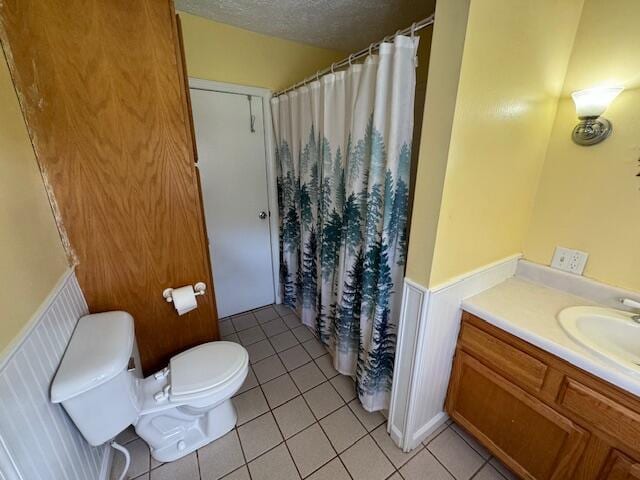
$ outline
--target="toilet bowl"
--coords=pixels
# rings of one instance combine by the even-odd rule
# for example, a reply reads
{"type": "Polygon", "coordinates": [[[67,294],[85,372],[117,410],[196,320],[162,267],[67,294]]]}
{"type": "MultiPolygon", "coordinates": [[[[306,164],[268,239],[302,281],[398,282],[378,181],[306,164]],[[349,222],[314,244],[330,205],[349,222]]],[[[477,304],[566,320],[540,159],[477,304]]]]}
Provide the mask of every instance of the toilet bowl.
{"type": "Polygon", "coordinates": [[[149,444],[151,455],[160,462],[173,461],[190,453],[225,434],[235,426],[237,417],[231,398],[241,387],[248,373],[248,353],[241,345],[224,341],[201,344],[172,357],[167,367],[145,378],[141,377],[133,366],[137,353],[132,316],[125,312],[118,311],[86,315],[80,319],[51,386],[51,401],[61,403],[87,441],[96,447],[111,439],[133,424],[137,434],[149,444]]]}

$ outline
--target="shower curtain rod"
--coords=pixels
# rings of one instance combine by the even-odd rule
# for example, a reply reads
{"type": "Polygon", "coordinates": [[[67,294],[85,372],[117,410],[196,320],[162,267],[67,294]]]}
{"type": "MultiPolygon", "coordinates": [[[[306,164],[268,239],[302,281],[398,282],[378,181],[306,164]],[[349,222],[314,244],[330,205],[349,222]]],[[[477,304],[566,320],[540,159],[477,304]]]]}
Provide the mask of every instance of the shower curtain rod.
{"type": "Polygon", "coordinates": [[[334,70],[351,64],[355,60],[364,56],[369,55],[383,43],[394,38],[399,35],[413,34],[418,31],[433,24],[435,17],[433,13],[432,15],[414,23],[409,27],[397,31],[395,34],[385,37],[381,40],[370,44],[369,47],[363,49],[338,62],[333,63],[328,67],[315,73],[314,75],[307,77],[293,85],[275,93],[274,96],[279,96],[295,89],[315,79],[319,79],[320,76],[330,72],[333,73],[334,70]]]}

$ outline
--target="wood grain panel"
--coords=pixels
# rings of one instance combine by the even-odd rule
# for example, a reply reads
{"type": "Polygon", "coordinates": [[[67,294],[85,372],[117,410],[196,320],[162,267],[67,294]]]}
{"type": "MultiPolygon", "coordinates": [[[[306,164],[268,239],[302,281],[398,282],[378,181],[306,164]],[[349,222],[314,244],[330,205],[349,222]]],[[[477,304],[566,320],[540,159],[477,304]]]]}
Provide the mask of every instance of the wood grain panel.
{"type": "Polygon", "coordinates": [[[191,346],[217,338],[217,322],[191,138],[186,97],[173,4],[164,0],[6,0],[0,3],[1,37],[41,169],[52,188],[72,246],[78,258],[77,275],[92,312],[117,309],[127,310],[134,316],[143,366],[147,373],[165,365],[171,355],[191,346]],[[189,284],[204,280],[211,289],[198,300],[200,308],[180,318],[161,295],[164,288],[189,284]]]}
{"type": "Polygon", "coordinates": [[[612,450],[607,462],[600,476],[600,479],[605,480],[640,480],[640,463],[634,461],[617,450],[612,450]]]}
{"type": "Polygon", "coordinates": [[[487,361],[489,365],[520,386],[533,391],[539,391],[543,385],[547,369],[546,364],[518,349],[486,333],[478,328],[468,324],[463,324],[460,335],[460,341],[463,349],[469,349],[476,356],[487,361]]]}
{"type": "Polygon", "coordinates": [[[620,404],[613,399],[598,392],[567,377],[558,397],[558,403],[563,407],[620,441],[631,446],[638,450],[640,445],[640,414],[620,404]]]}
{"type": "Polygon", "coordinates": [[[477,360],[458,349],[455,360],[447,403],[447,411],[455,420],[476,437],[519,476],[530,479],[563,479],[571,476],[585,447],[588,436],[586,432],[569,420],[489,369],[477,360]]]}

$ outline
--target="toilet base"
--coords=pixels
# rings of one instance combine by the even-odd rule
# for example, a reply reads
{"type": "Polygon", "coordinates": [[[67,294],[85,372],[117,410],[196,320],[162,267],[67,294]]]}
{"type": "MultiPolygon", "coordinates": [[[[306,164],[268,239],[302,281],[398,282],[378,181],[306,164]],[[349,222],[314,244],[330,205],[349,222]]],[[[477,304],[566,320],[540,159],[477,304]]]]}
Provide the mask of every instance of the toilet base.
{"type": "Polygon", "coordinates": [[[141,416],[135,426],[136,433],[149,444],[151,454],[153,458],[160,462],[167,462],[174,461],[187,455],[222,436],[234,428],[238,417],[230,398],[211,409],[202,412],[192,409],[179,407],[141,416]]]}

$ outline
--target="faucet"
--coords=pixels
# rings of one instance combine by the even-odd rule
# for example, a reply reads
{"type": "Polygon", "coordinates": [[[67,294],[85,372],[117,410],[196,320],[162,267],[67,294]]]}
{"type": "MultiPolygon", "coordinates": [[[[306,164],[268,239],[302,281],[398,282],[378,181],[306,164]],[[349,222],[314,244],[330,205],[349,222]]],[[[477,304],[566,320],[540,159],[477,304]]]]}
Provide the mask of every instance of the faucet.
{"type": "Polygon", "coordinates": [[[640,324],[640,302],[627,298],[621,298],[620,301],[622,304],[635,310],[634,314],[631,316],[631,320],[635,322],[636,323],[640,324]]]}

